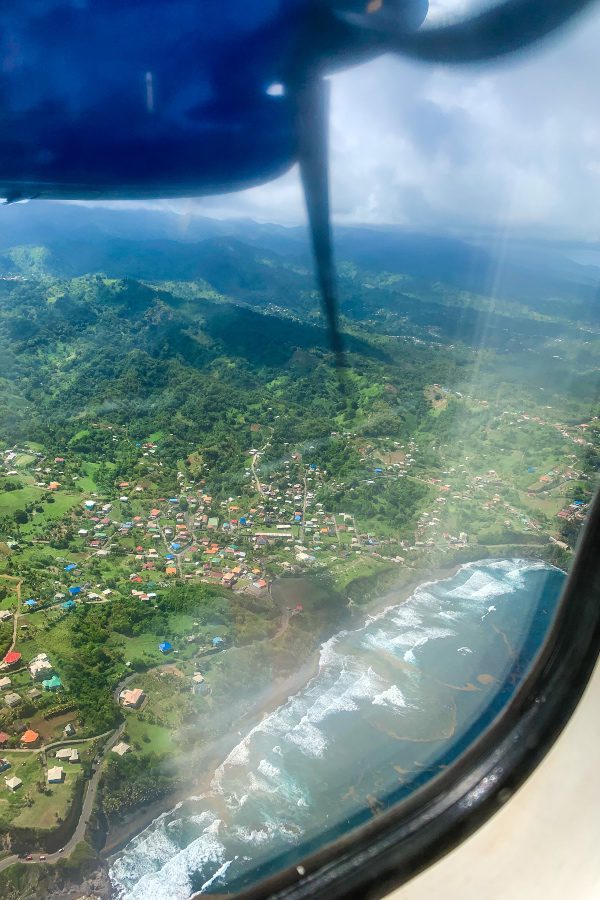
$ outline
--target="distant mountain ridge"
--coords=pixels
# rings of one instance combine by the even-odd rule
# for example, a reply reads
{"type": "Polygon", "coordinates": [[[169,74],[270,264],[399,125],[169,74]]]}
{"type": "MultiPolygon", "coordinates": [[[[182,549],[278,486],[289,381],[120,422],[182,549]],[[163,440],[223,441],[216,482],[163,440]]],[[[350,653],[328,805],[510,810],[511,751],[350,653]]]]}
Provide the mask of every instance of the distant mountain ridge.
{"type": "MultiPolygon", "coordinates": [[[[288,306],[297,295],[316,292],[306,228],[261,224],[248,220],[223,221],[150,209],[108,208],[34,202],[0,208],[0,274],[15,273],[72,277],[98,271],[110,277],[131,277],[142,280],[206,281],[216,291],[243,301],[274,300],[288,306]]],[[[448,236],[417,234],[391,226],[335,226],[335,253],[339,264],[348,263],[367,273],[404,275],[427,284],[443,283],[459,291],[532,305],[540,313],[562,301],[578,305],[578,317],[598,322],[600,305],[600,268],[574,262],[565,246],[504,241],[501,245],[491,240],[475,242],[448,236]]]]}

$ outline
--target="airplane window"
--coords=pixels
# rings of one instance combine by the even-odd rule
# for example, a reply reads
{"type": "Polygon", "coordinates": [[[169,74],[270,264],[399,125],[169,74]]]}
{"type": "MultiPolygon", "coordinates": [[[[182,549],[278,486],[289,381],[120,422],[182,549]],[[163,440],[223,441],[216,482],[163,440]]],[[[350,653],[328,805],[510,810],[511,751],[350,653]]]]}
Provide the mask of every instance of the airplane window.
{"type": "MultiPolygon", "coordinates": [[[[282,15],[282,45],[249,12],[224,25],[215,11],[196,44],[181,42],[196,20],[183,3],[178,21],[164,6],[142,43],[129,45],[137,7],[103,10],[88,43],[85,5],[49,2],[0,12],[3,73],[0,77],[0,192],[13,202],[0,207],[0,891],[7,899],[91,895],[124,900],[186,900],[194,894],[268,896],[328,863],[397,814],[412,823],[465,772],[474,747],[499,748],[540,671],[574,658],[550,651],[559,637],[583,665],[566,716],[589,674],[594,628],[594,498],[600,466],[599,323],[598,177],[594,63],[600,20],[597,10],[535,50],[493,66],[423,65],[440,48],[412,38],[496,9],[491,3],[414,5],[330,3],[347,34],[370,34],[365,46],[352,45],[359,67],[333,73],[316,101],[309,84],[299,89],[280,57],[292,52],[294,29],[277,4],[257,4],[267,18],[282,15]],[[76,42],[73,59],[43,43],[49,10],[76,42]],[[229,47],[249,37],[257,44],[243,85],[229,47]],[[116,20],[115,49],[136,46],[136,56],[112,54],[100,80],[95,65],[116,20]],[[322,111],[328,104],[333,238],[329,230],[322,111]],[[193,85],[156,55],[164,42],[194,71],[193,85]],[[378,55],[392,24],[407,59],[378,55]]],[[[321,882],[303,895],[350,896],[321,882]]]]}

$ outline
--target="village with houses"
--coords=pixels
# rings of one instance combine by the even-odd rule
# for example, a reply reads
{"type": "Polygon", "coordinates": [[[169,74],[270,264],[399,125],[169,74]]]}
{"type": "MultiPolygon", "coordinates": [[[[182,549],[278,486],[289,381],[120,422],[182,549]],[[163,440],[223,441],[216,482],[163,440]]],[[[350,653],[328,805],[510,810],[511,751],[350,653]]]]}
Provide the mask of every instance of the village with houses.
{"type": "MultiPolygon", "coordinates": [[[[178,729],[193,710],[209,709],[215,682],[214,658],[241,642],[274,640],[305,614],[301,602],[286,606],[271,595],[273,582],[289,576],[319,576],[352,599],[351,586],[367,579],[413,577],[417,571],[510,550],[562,561],[568,557],[588,507],[591,487],[581,452],[595,445],[599,432],[597,419],[568,426],[547,415],[490,408],[490,403],[432,385],[432,425],[450,401],[459,405],[478,430],[461,442],[448,435],[436,448],[435,462],[431,463],[431,434],[422,433],[403,443],[386,436],[368,442],[349,431],[331,433],[331,441],[357,455],[358,467],[343,477],[311,460],[314,448],[287,446],[284,458],[270,459],[270,427],[261,429],[262,440],[247,447],[243,464],[244,491],[234,497],[212,492],[210,468],[181,463],[172,474],[173,491],[157,494],[154,474],[163,467],[160,435],[133,443],[135,462],[130,480],[119,480],[111,491],[95,482],[102,460],[80,463],[69,449],[50,455],[37,444],[5,447],[0,454],[0,518],[4,513],[0,549],[0,635],[3,645],[0,667],[0,825],[53,832],[83,800],[83,784],[95,791],[103,765],[147,751],[176,754],[178,729]],[[105,691],[106,709],[97,727],[76,692],[82,617],[109,615],[105,691]],[[207,596],[220,607],[213,617],[202,614],[207,596]],[[395,509],[401,497],[407,497],[404,510],[395,509]],[[235,605],[238,619],[223,612],[235,605]],[[477,437],[484,421],[487,434],[477,437]],[[177,596],[188,598],[177,608],[177,596]]],[[[89,426],[112,430],[114,441],[132,443],[123,430],[103,423],[89,426]]]]}

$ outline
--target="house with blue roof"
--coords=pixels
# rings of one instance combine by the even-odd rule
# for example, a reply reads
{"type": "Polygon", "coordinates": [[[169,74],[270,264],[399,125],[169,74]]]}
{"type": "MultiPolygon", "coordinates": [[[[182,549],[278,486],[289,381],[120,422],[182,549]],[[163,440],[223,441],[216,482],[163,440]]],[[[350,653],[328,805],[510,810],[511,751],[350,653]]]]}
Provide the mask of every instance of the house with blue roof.
{"type": "Polygon", "coordinates": [[[51,691],[55,691],[62,688],[62,684],[61,680],[57,675],[53,675],[50,679],[43,680],[42,683],[44,690],[51,691]]]}
{"type": "Polygon", "coordinates": [[[172,651],[172,645],[168,642],[164,641],[159,644],[159,651],[165,654],[168,653],[172,651]]]}
{"type": "Polygon", "coordinates": [[[68,600],[67,600],[61,604],[61,608],[66,609],[64,610],[69,610],[73,609],[76,605],[75,601],[71,599],[70,599],[68,600]]]}
{"type": "Polygon", "coordinates": [[[177,551],[181,549],[181,544],[180,544],[176,542],[172,542],[170,546],[175,551],[177,551]]]}
{"type": "Polygon", "coordinates": [[[212,639],[212,643],[213,647],[218,647],[224,644],[224,639],[221,637],[217,636],[212,639]]]}
{"type": "Polygon", "coordinates": [[[77,568],[77,564],[73,563],[71,563],[64,567],[64,571],[68,573],[76,569],[77,568]]]}
{"type": "Polygon", "coordinates": [[[73,586],[68,589],[68,590],[71,595],[71,596],[75,596],[82,592],[82,588],[79,586],[73,586]]]}
{"type": "Polygon", "coordinates": [[[35,599],[31,598],[26,600],[24,605],[31,609],[35,608],[38,604],[38,603],[35,599]]]}

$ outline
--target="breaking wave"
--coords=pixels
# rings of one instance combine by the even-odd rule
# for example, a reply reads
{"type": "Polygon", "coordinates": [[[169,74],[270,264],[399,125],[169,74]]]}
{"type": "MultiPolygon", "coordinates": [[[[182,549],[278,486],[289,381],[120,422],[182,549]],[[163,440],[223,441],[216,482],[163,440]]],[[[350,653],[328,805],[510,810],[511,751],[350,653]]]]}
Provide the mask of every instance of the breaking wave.
{"type": "Polygon", "coordinates": [[[212,774],[209,791],[163,814],[125,847],[112,863],[109,876],[119,900],[186,900],[193,891],[212,893],[226,890],[227,883],[242,877],[280,854],[298,846],[330,827],[342,833],[371,796],[384,797],[398,786],[397,768],[410,785],[411,773],[420,773],[453,747],[439,736],[452,734],[456,742],[478,715],[493,703],[506,702],[514,688],[506,677],[511,665],[510,647],[526,648],[525,657],[532,660],[549,625],[564,576],[559,570],[536,561],[492,559],[463,565],[452,578],[422,584],[401,604],[390,594],[383,609],[367,616],[358,629],[340,631],[321,645],[318,674],[299,692],[256,724],[233,748],[212,774]],[[488,685],[476,680],[481,673],[493,676],[488,685]],[[476,690],[460,690],[467,684],[483,685],[476,690]]]}

